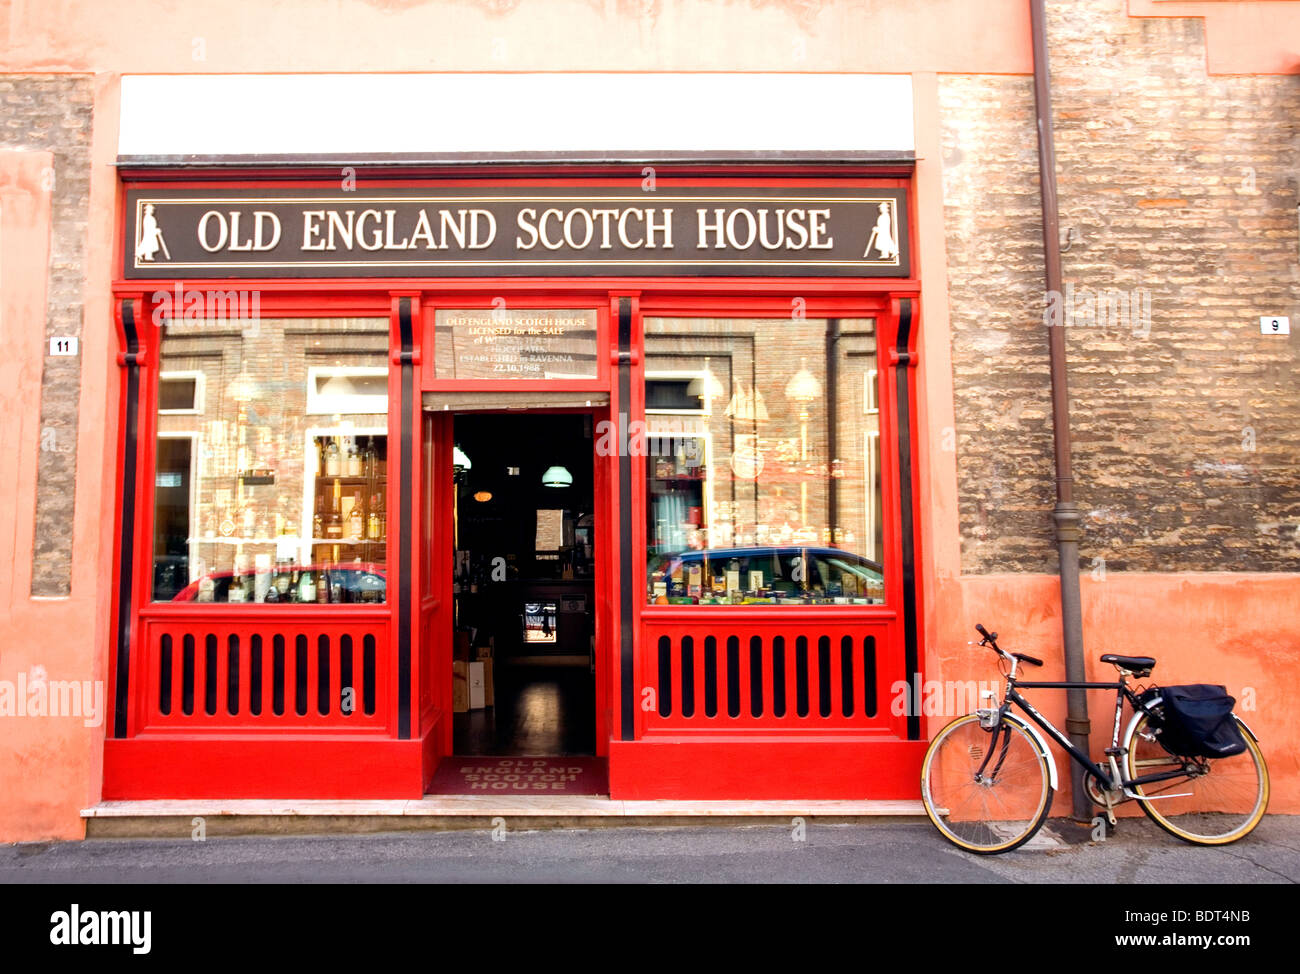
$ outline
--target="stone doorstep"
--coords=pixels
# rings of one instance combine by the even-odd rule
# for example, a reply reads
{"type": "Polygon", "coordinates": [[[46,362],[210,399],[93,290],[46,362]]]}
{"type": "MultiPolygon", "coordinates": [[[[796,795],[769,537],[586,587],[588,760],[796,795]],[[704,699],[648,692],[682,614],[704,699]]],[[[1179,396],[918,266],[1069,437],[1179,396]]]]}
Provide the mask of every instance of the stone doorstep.
{"type": "Polygon", "coordinates": [[[676,819],[824,817],[847,818],[912,817],[925,815],[920,800],[873,801],[869,800],[749,801],[617,800],[596,796],[535,796],[514,798],[491,795],[431,796],[416,800],[167,800],[105,801],[82,810],[81,816],[88,820],[135,818],[244,817],[477,817],[508,816],[546,818],[663,818],[676,819]]]}
{"type": "Polygon", "coordinates": [[[480,795],[428,797],[409,801],[244,800],[220,801],[108,801],[83,810],[87,839],[141,838],[150,839],[194,838],[197,827],[204,837],[288,835],[349,835],[421,831],[483,830],[504,827],[512,831],[609,828],[720,827],[790,827],[795,817],[816,825],[911,822],[924,815],[920,801],[809,801],[805,802],[655,801],[620,801],[590,796],[508,797],[480,795]]]}

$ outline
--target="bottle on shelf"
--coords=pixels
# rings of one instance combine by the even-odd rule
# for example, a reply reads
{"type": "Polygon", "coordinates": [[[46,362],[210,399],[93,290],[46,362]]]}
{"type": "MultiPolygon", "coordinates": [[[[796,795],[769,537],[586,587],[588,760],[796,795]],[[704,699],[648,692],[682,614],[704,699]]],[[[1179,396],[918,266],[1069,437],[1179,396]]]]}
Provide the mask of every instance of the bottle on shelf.
{"type": "Polygon", "coordinates": [[[337,481],[334,486],[333,496],[330,511],[325,527],[324,537],[331,539],[342,538],[344,531],[344,526],[342,521],[341,510],[340,491],[337,481]]]}
{"type": "Polygon", "coordinates": [[[381,514],[382,496],[381,492],[375,492],[372,497],[368,516],[366,536],[368,540],[375,541],[382,540],[384,531],[383,518],[381,514]]]}
{"type": "Polygon", "coordinates": [[[202,602],[214,602],[214,581],[210,574],[204,574],[199,583],[198,588],[197,601],[202,602]]]}
{"type": "Polygon", "coordinates": [[[309,568],[302,571],[298,583],[298,601],[302,603],[317,603],[317,582],[312,572],[309,568]]]}
{"type": "Polygon", "coordinates": [[[346,459],[345,475],[351,477],[359,477],[362,473],[362,461],[355,437],[350,440],[347,450],[346,459]]]}
{"type": "Polygon", "coordinates": [[[312,527],[312,539],[318,539],[323,538],[325,529],[324,524],[324,497],[318,494],[315,512],[313,516],[312,527]]]}
{"type": "Polygon", "coordinates": [[[320,569],[315,591],[316,596],[315,601],[319,604],[331,602],[329,562],[325,560],[320,569]]]}
{"type": "Polygon", "coordinates": [[[244,575],[237,570],[232,578],[228,588],[227,601],[233,603],[243,603],[248,601],[248,592],[244,580],[244,575]]]}
{"type": "Polygon", "coordinates": [[[336,477],[341,475],[341,460],[340,449],[337,440],[331,437],[325,447],[324,454],[325,476],[336,477]]]}
{"type": "Polygon", "coordinates": [[[291,585],[290,563],[282,560],[274,577],[273,586],[278,593],[280,601],[289,601],[289,593],[291,585]]]}
{"type": "Polygon", "coordinates": [[[373,480],[376,476],[377,472],[377,452],[375,446],[374,437],[368,438],[362,455],[363,469],[362,475],[369,479],[373,480]]]}
{"type": "Polygon", "coordinates": [[[351,509],[348,516],[349,528],[349,538],[356,540],[362,540],[365,535],[365,520],[363,512],[363,505],[360,492],[355,492],[351,509]]]}

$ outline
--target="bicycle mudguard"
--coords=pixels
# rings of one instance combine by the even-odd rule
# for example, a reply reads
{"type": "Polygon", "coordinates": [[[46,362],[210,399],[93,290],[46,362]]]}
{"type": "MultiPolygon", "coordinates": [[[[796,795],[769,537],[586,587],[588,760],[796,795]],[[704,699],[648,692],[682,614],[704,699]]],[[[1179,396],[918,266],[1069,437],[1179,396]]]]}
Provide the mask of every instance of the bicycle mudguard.
{"type": "MultiPolygon", "coordinates": [[[[1146,713],[1142,710],[1135,710],[1131,717],[1121,738],[1120,743],[1126,750],[1131,748],[1131,742],[1138,722],[1146,713]]],[[[1159,705],[1163,701],[1158,692],[1148,691],[1138,696],[1146,706],[1153,708],[1159,705]]]]}
{"type": "Polygon", "coordinates": [[[1050,787],[1055,791],[1059,791],[1059,783],[1057,767],[1053,755],[1043,734],[1035,725],[1012,712],[1008,711],[1004,714],[1002,719],[1012,721],[1027,731],[1036,742],[1048,765],[1050,787]]]}
{"type": "Polygon", "coordinates": [[[1236,714],[1234,709],[1233,715],[1241,726],[1250,736],[1255,743],[1259,744],[1259,739],[1257,735],[1249,725],[1240,716],[1236,714]]]}

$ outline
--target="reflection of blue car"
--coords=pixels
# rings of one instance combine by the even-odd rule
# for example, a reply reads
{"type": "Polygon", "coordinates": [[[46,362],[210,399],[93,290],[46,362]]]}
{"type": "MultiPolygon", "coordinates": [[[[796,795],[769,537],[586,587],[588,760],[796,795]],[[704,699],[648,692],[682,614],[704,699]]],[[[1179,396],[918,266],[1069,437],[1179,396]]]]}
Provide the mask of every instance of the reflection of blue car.
{"type": "Polygon", "coordinates": [[[710,603],[743,601],[747,604],[829,602],[844,604],[873,604],[883,602],[883,566],[860,555],[834,548],[791,545],[686,550],[653,556],[647,568],[650,602],[687,603],[710,603]],[[699,592],[691,591],[692,568],[699,568],[699,592]]]}

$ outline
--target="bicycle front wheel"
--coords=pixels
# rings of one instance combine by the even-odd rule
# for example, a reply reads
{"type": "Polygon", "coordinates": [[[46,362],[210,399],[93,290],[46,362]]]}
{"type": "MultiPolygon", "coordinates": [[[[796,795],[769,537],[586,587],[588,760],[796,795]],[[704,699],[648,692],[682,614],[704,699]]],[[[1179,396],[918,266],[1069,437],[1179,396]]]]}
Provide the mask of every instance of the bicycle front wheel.
{"type": "Polygon", "coordinates": [[[1043,824],[1050,810],[1053,794],[1048,759],[1030,733],[1019,722],[1005,717],[994,731],[983,729],[977,715],[971,714],[955,720],[942,729],[929,746],[923,764],[921,782],[922,799],[927,815],[942,835],[961,848],[979,855],[1008,852],[1029,840],[1043,824]]]}
{"type": "Polygon", "coordinates": [[[1150,719],[1145,713],[1140,716],[1128,745],[1127,768],[1131,780],[1155,773],[1185,771],[1177,777],[1132,787],[1144,812],[1161,828],[1178,838],[1196,845],[1222,845],[1238,840],[1251,832],[1263,818],[1267,805],[1270,788],[1267,768],[1256,740],[1234,714],[1239,730],[1248,747],[1245,752],[1231,757],[1215,759],[1183,758],[1166,751],[1150,728],[1150,719]]]}

